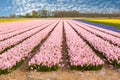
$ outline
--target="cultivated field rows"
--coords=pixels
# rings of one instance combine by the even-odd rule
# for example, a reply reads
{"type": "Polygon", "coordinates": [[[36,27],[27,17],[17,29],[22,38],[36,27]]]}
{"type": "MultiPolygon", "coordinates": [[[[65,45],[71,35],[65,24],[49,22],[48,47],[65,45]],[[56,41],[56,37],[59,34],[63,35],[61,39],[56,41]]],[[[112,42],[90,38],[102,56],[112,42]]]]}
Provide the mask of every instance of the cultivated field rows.
{"type": "Polygon", "coordinates": [[[77,70],[97,70],[101,69],[104,65],[105,63],[112,66],[112,67],[119,68],[120,66],[120,33],[115,32],[100,28],[87,24],[80,22],[79,22],[72,20],[33,20],[35,21],[21,22],[14,23],[8,24],[10,23],[1,24],[0,27],[0,74],[5,74],[11,72],[16,69],[20,67],[18,66],[24,65],[23,63],[27,60],[28,60],[27,64],[28,68],[28,70],[47,71],[57,70],[60,68],[66,68],[77,70]]]}

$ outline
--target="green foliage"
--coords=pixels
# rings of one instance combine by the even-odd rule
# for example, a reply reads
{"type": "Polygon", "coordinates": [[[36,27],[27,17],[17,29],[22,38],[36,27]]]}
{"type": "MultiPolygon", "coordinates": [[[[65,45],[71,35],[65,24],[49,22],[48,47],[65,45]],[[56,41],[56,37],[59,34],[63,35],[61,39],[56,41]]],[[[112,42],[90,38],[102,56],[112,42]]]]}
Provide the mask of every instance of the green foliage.
{"type": "Polygon", "coordinates": [[[104,65],[93,66],[89,65],[86,65],[82,66],[71,66],[71,69],[76,70],[82,70],[80,71],[87,70],[100,70],[103,66],[104,65]]]}
{"type": "Polygon", "coordinates": [[[39,15],[37,11],[32,11],[32,17],[34,18],[38,18],[39,16],[39,15]]]}
{"type": "Polygon", "coordinates": [[[0,70],[0,75],[4,74],[4,75],[9,73],[17,69],[23,62],[23,60],[21,61],[15,64],[17,65],[14,66],[10,69],[0,70]]]}
{"type": "Polygon", "coordinates": [[[51,67],[40,65],[34,65],[32,66],[31,66],[27,69],[32,70],[30,69],[34,70],[47,72],[45,71],[55,71],[59,69],[59,66],[55,65],[51,67]]]}
{"type": "Polygon", "coordinates": [[[30,13],[26,13],[25,17],[28,18],[32,17],[31,16],[30,13]]]}
{"type": "Polygon", "coordinates": [[[116,61],[112,61],[112,63],[116,68],[120,68],[120,64],[116,61]]]}

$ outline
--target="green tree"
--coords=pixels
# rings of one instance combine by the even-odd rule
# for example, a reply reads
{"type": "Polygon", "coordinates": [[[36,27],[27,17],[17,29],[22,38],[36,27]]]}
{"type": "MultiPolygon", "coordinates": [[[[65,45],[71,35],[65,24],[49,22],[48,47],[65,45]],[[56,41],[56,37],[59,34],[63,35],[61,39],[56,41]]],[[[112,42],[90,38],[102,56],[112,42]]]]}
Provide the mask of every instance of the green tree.
{"type": "Polygon", "coordinates": [[[32,11],[32,17],[36,17],[35,18],[39,17],[39,15],[37,11],[32,11]]]}
{"type": "Polygon", "coordinates": [[[26,13],[25,17],[28,18],[32,17],[31,16],[30,13],[26,13]]]}

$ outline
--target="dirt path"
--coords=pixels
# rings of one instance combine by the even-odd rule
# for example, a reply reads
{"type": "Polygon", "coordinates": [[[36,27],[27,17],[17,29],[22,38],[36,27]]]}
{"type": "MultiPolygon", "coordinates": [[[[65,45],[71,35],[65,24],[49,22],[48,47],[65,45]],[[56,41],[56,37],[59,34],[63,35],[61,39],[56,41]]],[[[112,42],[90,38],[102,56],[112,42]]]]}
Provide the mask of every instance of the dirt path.
{"type": "Polygon", "coordinates": [[[109,67],[105,65],[101,70],[95,71],[83,71],[82,73],[82,71],[62,70],[55,71],[49,72],[44,72],[28,71],[21,71],[20,69],[16,69],[18,70],[12,72],[12,73],[6,75],[2,75],[0,76],[0,80],[119,80],[120,78],[120,69],[116,70],[111,70],[108,68],[109,67]]]}

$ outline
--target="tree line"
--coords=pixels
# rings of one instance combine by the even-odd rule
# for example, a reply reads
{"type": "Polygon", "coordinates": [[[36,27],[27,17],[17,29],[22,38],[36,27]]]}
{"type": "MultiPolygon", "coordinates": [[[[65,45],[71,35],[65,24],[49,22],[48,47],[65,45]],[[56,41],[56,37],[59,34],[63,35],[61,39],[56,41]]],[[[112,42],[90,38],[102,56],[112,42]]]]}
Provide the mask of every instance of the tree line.
{"type": "Polygon", "coordinates": [[[57,18],[72,17],[104,17],[115,18],[119,17],[120,19],[120,12],[107,13],[105,12],[97,13],[99,12],[94,12],[90,11],[92,12],[87,12],[85,13],[74,10],[72,11],[54,11],[50,12],[47,10],[40,10],[36,11],[32,11],[32,13],[27,13],[24,15],[17,15],[13,14],[9,16],[12,18],[17,17],[32,18],[43,18],[41,17],[45,18],[49,17],[48,18],[50,17],[57,18]]]}

